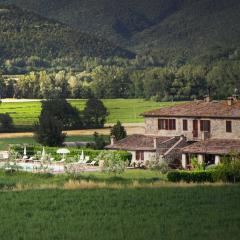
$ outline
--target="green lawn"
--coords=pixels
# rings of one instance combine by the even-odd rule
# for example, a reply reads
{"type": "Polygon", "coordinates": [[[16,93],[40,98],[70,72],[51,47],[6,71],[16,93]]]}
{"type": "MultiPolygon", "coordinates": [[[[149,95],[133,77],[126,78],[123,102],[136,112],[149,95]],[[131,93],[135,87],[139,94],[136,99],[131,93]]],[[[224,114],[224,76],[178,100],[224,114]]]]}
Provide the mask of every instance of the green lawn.
{"type": "Polygon", "coordinates": [[[222,186],[170,187],[151,189],[111,189],[73,190],[34,190],[14,192],[0,192],[0,199],[1,206],[0,211],[1,220],[0,229],[1,240],[43,240],[81,240],[152,240],[193,240],[191,239],[200,240],[236,240],[240,239],[240,190],[239,185],[222,186]]]}
{"type": "MultiPolygon", "coordinates": [[[[143,118],[139,115],[144,112],[150,110],[165,106],[169,106],[175,103],[159,103],[152,101],[147,101],[140,99],[108,99],[103,101],[107,108],[110,114],[107,120],[107,123],[116,123],[117,119],[124,123],[130,123],[143,122],[143,118]]],[[[25,102],[23,103],[18,102],[14,103],[2,103],[0,107],[0,113],[9,113],[13,119],[16,126],[24,128],[31,126],[37,119],[40,112],[40,108],[41,104],[40,102],[25,102]]],[[[75,106],[81,110],[84,108],[86,100],[72,100],[71,102],[73,106],[75,106]]]]}
{"type": "Polygon", "coordinates": [[[57,187],[63,187],[65,183],[72,180],[79,182],[84,181],[98,183],[115,184],[113,183],[128,185],[132,185],[136,180],[140,184],[144,184],[155,183],[165,179],[158,173],[154,171],[148,170],[140,170],[134,169],[136,170],[127,170],[123,173],[119,175],[110,175],[106,173],[98,172],[87,173],[87,172],[75,175],[62,174],[58,175],[40,174],[34,174],[25,172],[5,173],[4,171],[0,171],[0,189],[10,189],[15,188],[19,185],[25,186],[29,186],[32,188],[36,188],[40,186],[44,187],[45,186],[53,185],[57,187]]]}

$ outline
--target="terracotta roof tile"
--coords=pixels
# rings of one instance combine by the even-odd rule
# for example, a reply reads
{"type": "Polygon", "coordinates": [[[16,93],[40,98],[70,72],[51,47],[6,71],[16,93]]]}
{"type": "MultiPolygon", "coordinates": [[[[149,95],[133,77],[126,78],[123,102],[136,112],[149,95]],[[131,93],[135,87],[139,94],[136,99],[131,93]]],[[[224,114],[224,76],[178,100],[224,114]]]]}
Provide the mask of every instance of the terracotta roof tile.
{"type": "Polygon", "coordinates": [[[240,101],[235,101],[230,107],[228,104],[227,100],[225,101],[213,101],[209,102],[201,101],[194,101],[170,107],[165,107],[155,110],[143,113],[142,115],[146,117],[198,117],[221,118],[239,118],[240,120],[240,101]]]}
{"type": "Polygon", "coordinates": [[[203,141],[194,143],[191,145],[182,149],[182,153],[203,154],[203,153],[210,154],[214,154],[225,155],[230,153],[231,152],[235,151],[240,152],[240,140],[220,139],[210,139],[203,141]]]}
{"type": "MultiPolygon", "coordinates": [[[[105,148],[108,149],[129,150],[139,150],[152,151],[156,150],[154,147],[154,138],[156,137],[152,136],[139,135],[135,134],[137,135],[132,135],[115,143],[114,145],[109,145],[105,148]]],[[[161,143],[162,142],[166,141],[171,138],[169,137],[157,137],[157,144],[161,143]]]]}

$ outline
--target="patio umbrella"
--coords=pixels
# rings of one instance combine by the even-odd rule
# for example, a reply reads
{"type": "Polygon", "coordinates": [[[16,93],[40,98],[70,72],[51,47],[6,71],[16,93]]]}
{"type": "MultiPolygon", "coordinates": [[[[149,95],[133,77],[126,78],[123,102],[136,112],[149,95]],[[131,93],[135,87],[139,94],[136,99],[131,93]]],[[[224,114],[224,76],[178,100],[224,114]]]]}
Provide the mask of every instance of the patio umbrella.
{"type": "Polygon", "coordinates": [[[27,158],[27,152],[26,145],[24,145],[24,154],[23,152],[25,158],[26,156],[27,158]]]}
{"type": "Polygon", "coordinates": [[[82,152],[80,156],[80,161],[83,161],[85,157],[84,154],[83,149],[82,152]]]}
{"type": "Polygon", "coordinates": [[[65,155],[70,153],[70,151],[68,149],[64,148],[60,149],[58,149],[57,152],[58,154],[62,154],[63,155],[63,159],[65,159],[65,155]]]}
{"type": "Polygon", "coordinates": [[[44,146],[42,152],[41,156],[42,155],[41,157],[42,161],[45,157],[46,156],[45,147],[44,146]]]}

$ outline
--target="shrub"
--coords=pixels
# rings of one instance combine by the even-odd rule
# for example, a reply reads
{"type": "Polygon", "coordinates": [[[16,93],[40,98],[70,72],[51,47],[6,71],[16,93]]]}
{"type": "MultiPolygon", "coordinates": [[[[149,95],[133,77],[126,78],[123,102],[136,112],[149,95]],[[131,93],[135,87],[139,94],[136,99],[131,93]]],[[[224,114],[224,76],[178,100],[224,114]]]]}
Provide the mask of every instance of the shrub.
{"type": "Polygon", "coordinates": [[[213,182],[216,180],[215,176],[215,172],[214,170],[208,171],[174,171],[168,172],[167,177],[169,181],[174,182],[178,182],[183,181],[188,183],[191,182],[199,182],[197,183],[204,182],[213,182]]]}
{"type": "Polygon", "coordinates": [[[93,136],[94,138],[94,144],[95,142],[94,147],[94,149],[99,150],[103,150],[107,144],[107,141],[106,141],[104,136],[103,135],[99,135],[96,131],[93,136]]]}
{"type": "Polygon", "coordinates": [[[125,160],[124,160],[122,156],[119,152],[115,151],[102,151],[97,158],[98,161],[102,160],[104,161],[103,170],[105,172],[110,173],[119,174],[123,173],[125,169],[128,165],[129,163],[125,160]]]}
{"type": "MultiPolygon", "coordinates": [[[[90,160],[93,160],[97,158],[101,152],[105,152],[106,151],[98,150],[94,150],[85,148],[85,149],[73,147],[74,148],[70,148],[70,154],[67,155],[67,162],[71,159],[76,158],[81,155],[83,149],[85,156],[89,156],[90,160]]],[[[27,148],[27,155],[30,156],[34,156],[40,154],[41,156],[42,146],[38,145],[28,145],[27,148]]],[[[56,152],[58,148],[56,147],[45,147],[46,154],[51,155],[51,157],[55,158],[55,160],[61,160],[62,156],[56,153],[56,152]]],[[[114,151],[116,152],[120,155],[122,160],[130,162],[132,157],[131,153],[130,153],[126,151],[114,151]]],[[[10,147],[10,151],[16,152],[20,155],[23,155],[24,147],[23,145],[11,145],[10,147]]]]}
{"type": "Polygon", "coordinates": [[[160,158],[153,158],[155,159],[151,159],[146,165],[148,167],[152,170],[157,171],[158,171],[163,174],[166,174],[169,170],[170,169],[168,163],[162,159],[160,158]]]}

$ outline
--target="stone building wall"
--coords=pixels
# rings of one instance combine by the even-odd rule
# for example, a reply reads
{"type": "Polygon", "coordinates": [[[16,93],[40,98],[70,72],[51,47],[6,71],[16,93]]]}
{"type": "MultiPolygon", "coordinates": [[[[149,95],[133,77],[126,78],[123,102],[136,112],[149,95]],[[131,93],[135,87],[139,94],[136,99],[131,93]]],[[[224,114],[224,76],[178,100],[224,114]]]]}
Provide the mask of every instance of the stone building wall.
{"type": "Polygon", "coordinates": [[[211,122],[211,131],[210,136],[211,138],[224,139],[240,139],[240,120],[230,119],[217,119],[201,118],[195,119],[197,118],[167,118],[170,119],[176,119],[176,130],[158,130],[158,119],[166,119],[166,117],[162,118],[152,117],[149,117],[145,118],[145,133],[146,135],[167,136],[171,137],[183,135],[189,140],[202,140],[203,138],[203,134],[200,130],[200,120],[210,120],[211,122]],[[198,120],[198,138],[193,138],[193,120],[198,120]],[[232,121],[232,132],[227,134],[226,129],[226,121],[232,121]],[[187,131],[183,131],[183,119],[187,119],[188,121],[188,129],[187,131]]]}

